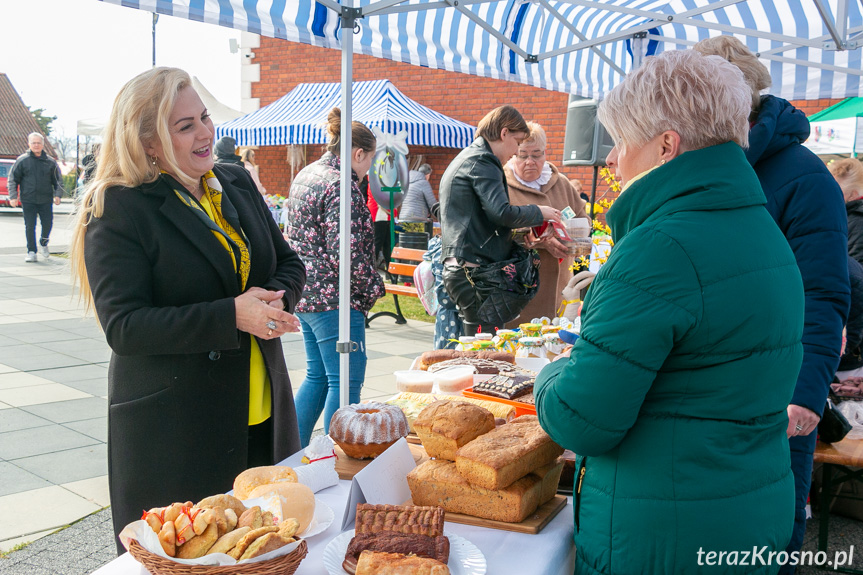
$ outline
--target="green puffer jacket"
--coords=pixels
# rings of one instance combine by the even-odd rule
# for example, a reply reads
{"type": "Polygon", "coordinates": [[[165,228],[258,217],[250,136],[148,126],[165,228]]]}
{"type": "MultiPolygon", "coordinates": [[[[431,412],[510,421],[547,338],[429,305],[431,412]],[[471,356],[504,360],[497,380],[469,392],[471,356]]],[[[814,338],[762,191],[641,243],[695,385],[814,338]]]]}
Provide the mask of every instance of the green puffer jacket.
{"type": "Polygon", "coordinates": [[[786,410],[801,366],[804,301],[802,283],[792,250],[764,206],[765,196],[739,145],[730,143],[685,153],[634,182],[607,213],[616,247],[590,287],[582,314],[582,337],[576,342],[570,360],[554,362],[542,371],[534,388],[540,424],[557,443],[578,453],[575,504],[576,573],[604,574],[775,573],[779,566],[766,564],[769,552],[784,550],[791,534],[794,514],[794,483],[790,468],[786,410]],[[723,560],[737,565],[707,567],[708,552],[739,552],[723,560]]]}

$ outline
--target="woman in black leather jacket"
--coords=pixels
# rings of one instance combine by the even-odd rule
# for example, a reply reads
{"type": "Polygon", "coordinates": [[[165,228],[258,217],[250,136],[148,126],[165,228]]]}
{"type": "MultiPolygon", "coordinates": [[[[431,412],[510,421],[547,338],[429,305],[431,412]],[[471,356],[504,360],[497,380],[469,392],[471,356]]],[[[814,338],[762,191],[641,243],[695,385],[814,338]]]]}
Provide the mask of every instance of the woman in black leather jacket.
{"type": "MultiPolygon", "coordinates": [[[[475,141],[456,156],[443,175],[440,185],[440,216],[442,239],[443,282],[448,292],[459,308],[464,324],[464,334],[475,334],[481,326],[477,313],[482,301],[469,277],[469,269],[508,259],[513,248],[512,229],[539,225],[545,220],[560,220],[560,211],[549,206],[515,206],[510,204],[503,166],[517,151],[520,143],[530,132],[522,115],[513,106],[505,105],[491,111],[479,122],[475,141]]],[[[500,326],[482,326],[487,330],[500,326]]]]}

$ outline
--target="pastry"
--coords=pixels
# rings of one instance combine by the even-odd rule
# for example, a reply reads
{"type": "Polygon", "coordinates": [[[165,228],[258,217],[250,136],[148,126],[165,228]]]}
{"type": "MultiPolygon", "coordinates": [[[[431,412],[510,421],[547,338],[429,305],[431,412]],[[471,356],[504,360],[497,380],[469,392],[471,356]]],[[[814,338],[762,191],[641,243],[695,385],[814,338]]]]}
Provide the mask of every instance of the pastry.
{"type": "Polygon", "coordinates": [[[227,509],[231,509],[238,518],[247,509],[239,498],[225,494],[219,494],[205,498],[195,505],[195,507],[204,509],[216,507],[221,507],[227,509]]]}
{"type": "Polygon", "coordinates": [[[260,486],[252,492],[251,497],[255,498],[259,497],[267,500],[267,507],[274,510],[274,514],[280,521],[284,518],[295,518],[299,525],[297,533],[302,534],[310,524],[314,516],[315,504],[314,494],[309,487],[299,483],[282,483],[260,486]]]}
{"type": "Polygon", "coordinates": [[[238,560],[246,550],[257,538],[266,534],[278,531],[277,526],[271,526],[267,527],[263,527],[247,532],[245,536],[237,542],[236,546],[228,553],[233,558],[238,560]]]}
{"type": "Polygon", "coordinates": [[[161,545],[166,554],[170,557],[174,557],[176,554],[176,536],[174,524],[173,522],[165,522],[158,533],[158,538],[161,545]]]}
{"type": "Polygon", "coordinates": [[[230,532],[224,535],[216,541],[216,543],[208,550],[207,554],[220,553],[226,553],[235,547],[235,546],[245,535],[252,530],[248,527],[241,527],[230,532]]]}
{"type": "Polygon", "coordinates": [[[257,529],[263,526],[263,522],[261,508],[260,506],[255,506],[250,508],[239,517],[238,522],[238,527],[249,527],[253,530],[257,529]]]}
{"type": "Polygon", "coordinates": [[[195,559],[203,556],[216,542],[218,538],[218,528],[216,522],[211,522],[202,534],[187,541],[178,547],[176,557],[183,559],[195,559]]]}
{"type": "Polygon", "coordinates": [[[477,374],[497,374],[502,371],[515,367],[511,362],[491,359],[485,359],[465,357],[466,358],[456,358],[433,364],[428,367],[428,371],[433,373],[456,366],[468,366],[473,368],[477,374]]]}
{"type": "Polygon", "coordinates": [[[253,558],[275,550],[285,545],[289,542],[279,536],[278,532],[270,532],[256,539],[246,550],[240,557],[241,561],[253,558]]]}
{"type": "Polygon", "coordinates": [[[356,565],[355,575],[450,575],[450,571],[445,564],[433,559],[404,555],[396,553],[387,553],[363,550],[356,565]]]}
{"type": "Polygon", "coordinates": [[[398,407],[378,402],[370,402],[363,404],[354,404],[339,408],[332,416],[329,428],[329,435],[347,455],[358,459],[373,458],[379,455],[399,439],[408,435],[409,427],[405,415],[398,407]]]}
{"type": "Polygon", "coordinates": [[[355,530],[356,534],[385,532],[389,533],[420,534],[433,537],[443,534],[444,512],[443,508],[432,506],[409,506],[357,504],[356,521],[355,530]]]}
{"type": "Polygon", "coordinates": [[[496,360],[506,362],[513,364],[515,360],[513,354],[494,350],[476,350],[462,351],[446,349],[434,350],[424,352],[420,357],[419,368],[425,370],[429,369],[429,366],[448,360],[470,358],[496,360]]]}
{"type": "Polygon", "coordinates": [[[535,375],[511,374],[501,373],[485,381],[474,384],[473,388],[473,392],[511,400],[532,392],[535,380],[535,375]]]}

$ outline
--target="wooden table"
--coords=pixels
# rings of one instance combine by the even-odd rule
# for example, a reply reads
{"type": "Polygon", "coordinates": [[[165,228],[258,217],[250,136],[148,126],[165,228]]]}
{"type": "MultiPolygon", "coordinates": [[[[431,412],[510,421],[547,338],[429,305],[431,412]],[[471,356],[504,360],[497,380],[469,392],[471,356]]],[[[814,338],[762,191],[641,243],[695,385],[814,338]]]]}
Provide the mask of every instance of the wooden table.
{"type": "MultiPolygon", "coordinates": [[[[833,493],[834,489],[847,481],[855,479],[863,480],[863,440],[846,439],[836,443],[830,444],[817,442],[814,454],[814,462],[823,464],[822,469],[822,481],[820,499],[820,506],[818,550],[826,552],[827,548],[829,532],[829,511],[833,500],[837,498],[855,499],[859,500],[863,498],[833,493]]],[[[863,574],[863,570],[839,567],[832,569],[838,572],[863,574]]]]}

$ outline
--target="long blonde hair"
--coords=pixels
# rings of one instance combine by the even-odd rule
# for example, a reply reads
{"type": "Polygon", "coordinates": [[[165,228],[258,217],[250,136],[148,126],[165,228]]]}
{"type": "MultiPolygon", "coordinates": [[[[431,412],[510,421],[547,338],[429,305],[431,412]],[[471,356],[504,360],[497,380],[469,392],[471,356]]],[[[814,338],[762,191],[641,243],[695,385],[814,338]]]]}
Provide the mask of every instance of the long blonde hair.
{"type": "MultiPolygon", "coordinates": [[[[138,75],[127,83],[116,97],[109,119],[102,133],[102,145],[94,177],[85,187],[75,214],[75,221],[70,248],[71,275],[73,284],[80,286],[79,298],[84,301],[87,312],[94,309],[92,290],[87,275],[84,254],[87,227],[91,220],[103,216],[106,190],[113,187],[135,188],[143,184],[153,182],[160,176],[160,168],[172,174],[182,184],[192,190],[197,184],[197,179],[185,173],[178,167],[172,144],[168,120],[181,90],[191,86],[191,79],[185,71],[176,68],[158,67],[138,75]],[[159,158],[160,167],[147,155],[146,150],[155,141],[161,142],[164,157],[159,158]]],[[[130,188],[123,193],[138,193],[130,188]]]]}

